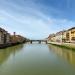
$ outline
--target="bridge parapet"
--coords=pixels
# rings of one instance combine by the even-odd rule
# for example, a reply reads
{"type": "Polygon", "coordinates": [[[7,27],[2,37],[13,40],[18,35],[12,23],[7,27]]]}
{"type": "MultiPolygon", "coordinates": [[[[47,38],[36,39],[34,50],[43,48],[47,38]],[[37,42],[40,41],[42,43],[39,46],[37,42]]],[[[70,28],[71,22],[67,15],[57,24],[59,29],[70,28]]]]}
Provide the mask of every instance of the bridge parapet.
{"type": "Polygon", "coordinates": [[[43,42],[45,42],[47,45],[47,40],[29,40],[26,42],[30,42],[32,45],[33,42],[37,42],[41,44],[43,42]]]}

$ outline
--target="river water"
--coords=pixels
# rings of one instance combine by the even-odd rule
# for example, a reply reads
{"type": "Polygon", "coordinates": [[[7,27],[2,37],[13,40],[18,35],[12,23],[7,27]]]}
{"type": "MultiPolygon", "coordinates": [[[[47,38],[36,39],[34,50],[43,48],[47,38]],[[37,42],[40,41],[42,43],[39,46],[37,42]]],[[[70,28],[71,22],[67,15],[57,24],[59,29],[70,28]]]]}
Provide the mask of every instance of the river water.
{"type": "Polygon", "coordinates": [[[0,75],[75,75],[75,53],[74,51],[65,49],[51,45],[43,44],[39,44],[35,43],[33,44],[24,44],[8,48],[4,49],[0,49],[0,75]]]}

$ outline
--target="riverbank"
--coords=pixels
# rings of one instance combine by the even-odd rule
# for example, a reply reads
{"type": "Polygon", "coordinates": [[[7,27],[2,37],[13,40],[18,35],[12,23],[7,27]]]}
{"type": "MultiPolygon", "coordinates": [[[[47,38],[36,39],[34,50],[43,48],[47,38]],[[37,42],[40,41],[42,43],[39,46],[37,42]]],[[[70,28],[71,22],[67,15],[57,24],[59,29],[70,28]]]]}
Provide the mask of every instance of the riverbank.
{"type": "Polygon", "coordinates": [[[2,49],[14,46],[25,43],[25,42],[20,43],[16,42],[18,43],[12,43],[4,44],[0,44],[0,49],[2,49]]]}
{"type": "Polygon", "coordinates": [[[75,51],[75,43],[62,43],[52,42],[47,43],[50,44],[57,46],[64,48],[70,49],[75,51]]]}

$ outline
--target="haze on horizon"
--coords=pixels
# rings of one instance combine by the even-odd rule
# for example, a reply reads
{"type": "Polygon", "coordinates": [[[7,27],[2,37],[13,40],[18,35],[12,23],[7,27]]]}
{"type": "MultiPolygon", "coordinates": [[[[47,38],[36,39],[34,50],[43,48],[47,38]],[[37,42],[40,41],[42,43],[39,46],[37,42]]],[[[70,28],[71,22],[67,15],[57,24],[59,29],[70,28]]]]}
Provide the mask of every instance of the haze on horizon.
{"type": "Polygon", "coordinates": [[[15,31],[18,34],[20,34],[28,38],[33,39],[42,39],[48,37],[49,34],[53,33],[66,29],[73,27],[75,27],[75,0],[0,0],[0,27],[4,28],[5,29],[9,32],[11,33],[15,31]]]}

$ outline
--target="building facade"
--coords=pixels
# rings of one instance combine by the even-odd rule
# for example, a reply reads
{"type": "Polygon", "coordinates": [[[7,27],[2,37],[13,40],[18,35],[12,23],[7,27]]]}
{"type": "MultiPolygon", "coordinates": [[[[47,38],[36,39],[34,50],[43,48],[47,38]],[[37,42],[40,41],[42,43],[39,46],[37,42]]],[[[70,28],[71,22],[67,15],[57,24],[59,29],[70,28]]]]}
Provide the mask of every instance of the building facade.
{"type": "Polygon", "coordinates": [[[15,31],[12,36],[11,34],[11,43],[14,43],[12,44],[17,43],[22,43],[27,39],[25,38],[24,37],[20,35],[16,35],[15,31]]]}
{"type": "Polygon", "coordinates": [[[57,32],[56,34],[52,34],[48,37],[48,41],[52,42],[56,42],[61,43],[66,41],[66,31],[65,30],[63,31],[57,32]]]}
{"type": "Polygon", "coordinates": [[[75,27],[72,28],[67,30],[66,35],[66,42],[75,42],[75,27]]]}
{"type": "Polygon", "coordinates": [[[75,43],[75,27],[71,28],[67,30],[65,30],[55,33],[57,34],[52,34],[48,37],[48,41],[56,42],[60,43],[64,42],[65,43],[75,43]]]}
{"type": "Polygon", "coordinates": [[[5,44],[10,42],[10,34],[6,31],[4,29],[0,28],[0,44],[5,44]]]}
{"type": "Polygon", "coordinates": [[[55,34],[50,34],[48,38],[47,39],[48,42],[55,42],[55,34]]]}

